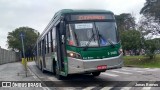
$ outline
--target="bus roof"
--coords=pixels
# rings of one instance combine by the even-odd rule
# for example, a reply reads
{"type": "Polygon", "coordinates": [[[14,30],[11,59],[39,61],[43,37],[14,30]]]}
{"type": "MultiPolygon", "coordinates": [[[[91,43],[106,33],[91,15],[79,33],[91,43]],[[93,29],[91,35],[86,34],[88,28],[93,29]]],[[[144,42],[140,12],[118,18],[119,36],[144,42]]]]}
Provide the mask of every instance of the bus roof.
{"type": "Polygon", "coordinates": [[[83,13],[112,13],[113,15],[113,12],[106,10],[97,10],[99,9],[95,10],[93,9],[89,10],[91,9],[86,10],[80,9],[63,9],[59,11],[53,16],[56,17],[57,15],[70,14],[83,13]]]}

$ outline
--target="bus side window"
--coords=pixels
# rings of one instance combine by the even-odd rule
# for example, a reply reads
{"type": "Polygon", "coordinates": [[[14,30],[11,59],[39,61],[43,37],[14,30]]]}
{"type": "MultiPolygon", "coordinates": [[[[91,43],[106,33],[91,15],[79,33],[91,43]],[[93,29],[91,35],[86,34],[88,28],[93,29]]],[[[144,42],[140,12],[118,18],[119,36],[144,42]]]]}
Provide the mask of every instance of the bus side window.
{"type": "Polygon", "coordinates": [[[50,52],[53,52],[53,46],[52,33],[52,28],[50,31],[50,52]]]}
{"type": "Polygon", "coordinates": [[[40,57],[41,53],[41,40],[38,44],[38,54],[40,57]]]}
{"type": "Polygon", "coordinates": [[[42,54],[43,56],[46,52],[46,48],[45,43],[46,45],[45,40],[45,36],[42,41],[42,54]]]}
{"type": "Polygon", "coordinates": [[[41,41],[41,54],[42,56],[43,48],[43,41],[41,41]]]}
{"type": "Polygon", "coordinates": [[[51,39],[50,32],[48,32],[48,53],[50,53],[51,45],[51,39]]]}
{"type": "Polygon", "coordinates": [[[47,34],[45,37],[45,54],[47,54],[47,45],[48,47],[47,42],[47,34]]]}
{"type": "Polygon", "coordinates": [[[55,32],[56,34],[55,30],[56,32],[55,28],[55,26],[52,30],[52,39],[53,43],[52,41],[53,47],[52,52],[55,52],[55,32]]]}

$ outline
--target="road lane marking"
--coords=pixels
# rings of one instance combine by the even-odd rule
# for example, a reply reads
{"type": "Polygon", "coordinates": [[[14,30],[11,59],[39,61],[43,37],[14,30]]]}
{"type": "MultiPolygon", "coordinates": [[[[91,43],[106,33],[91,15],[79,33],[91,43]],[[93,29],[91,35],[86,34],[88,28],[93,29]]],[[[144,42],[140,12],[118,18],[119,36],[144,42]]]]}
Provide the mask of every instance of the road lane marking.
{"type": "Polygon", "coordinates": [[[114,70],[112,71],[110,72],[112,72],[125,74],[133,74],[128,72],[123,72],[114,70]]]}
{"type": "Polygon", "coordinates": [[[152,69],[150,68],[143,68],[146,69],[152,69]]]}
{"type": "Polygon", "coordinates": [[[105,87],[100,90],[109,90],[113,88],[114,87],[105,87]]]}
{"type": "Polygon", "coordinates": [[[133,87],[124,87],[119,90],[129,90],[133,87]]]}
{"type": "Polygon", "coordinates": [[[125,69],[119,69],[123,71],[135,72],[145,72],[143,71],[138,71],[125,69]]]}
{"type": "Polygon", "coordinates": [[[140,90],[151,90],[151,87],[144,87],[140,90]]]}
{"type": "Polygon", "coordinates": [[[133,68],[131,69],[135,70],[148,71],[156,71],[160,69],[155,68],[133,68]]]}
{"type": "Polygon", "coordinates": [[[51,90],[47,87],[43,87],[42,86],[43,90],[51,90]]]}
{"type": "Polygon", "coordinates": [[[88,87],[81,90],[90,90],[96,87],[88,87]]]}
{"type": "Polygon", "coordinates": [[[148,69],[150,70],[146,70],[149,71],[157,71],[159,69],[148,69]]]}
{"type": "Polygon", "coordinates": [[[62,89],[59,90],[75,90],[75,88],[71,87],[66,87],[62,89]]]}
{"type": "Polygon", "coordinates": [[[102,73],[100,74],[105,75],[115,77],[119,76],[119,75],[108,73],[102,73]]]}
{"type": "Polygon", "coordinates": [[[100,90],[109,90],[114,87],[104,87],[100,90]]]}
{"type": "Polygon", "coordinates": [[[135,72],[141,72],[152,71],[156,71],[160,70],[160,69],[155,68],[122,68],[122,71],[124,69],[125,70],[126,69],[126,71],[130,71],[128,70],[132,71],[133,70],[135,72]]]}
{"type": "Polygon", "coordinates": [[[139,70],[144,71],[146,69],[134,68],[130,68],[130,70],[139,70]]]}
{"type": "Polygon", "coordinates": [[[137,70],[144,71],[150,70],[150,68],[132,68],[133,70],[137,70]]]}

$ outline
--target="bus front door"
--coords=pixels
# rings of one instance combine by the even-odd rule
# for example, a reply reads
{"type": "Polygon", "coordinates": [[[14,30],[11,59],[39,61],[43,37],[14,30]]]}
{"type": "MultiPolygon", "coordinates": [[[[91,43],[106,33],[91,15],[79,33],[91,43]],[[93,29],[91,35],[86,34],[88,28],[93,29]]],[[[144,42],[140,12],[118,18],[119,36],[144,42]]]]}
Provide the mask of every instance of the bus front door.
{"type": "Polygon", "coordinates": [[[64,60],[65,54],[65,47],[64,43],[62,39],[62,35],[60,34],[60,30],[56,29],[56,40],[57,46],[56,44],[57,54],[57,62],[58,60],[57,65],[58,63],[58,67],[59,71],[58,69],[59,72],[60,70],[59,75],[61,71],[62,72],[65,73],[63,75],[67,74],[65,72],[64,60]]]}

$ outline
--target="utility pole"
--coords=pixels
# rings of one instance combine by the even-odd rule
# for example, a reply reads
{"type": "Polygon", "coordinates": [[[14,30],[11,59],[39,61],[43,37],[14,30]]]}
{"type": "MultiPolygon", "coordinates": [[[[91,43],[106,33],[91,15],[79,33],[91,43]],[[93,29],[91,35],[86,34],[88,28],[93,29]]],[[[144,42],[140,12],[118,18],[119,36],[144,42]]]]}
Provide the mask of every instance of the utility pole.
{"type": "Polygon", "coordinates": [[[24,33],[22,32],[21,31],[20,35],[22,43],[23,54],[23,58],[22,59],[24,62],[25,72],[27,78],[27,62],[25,58],[25,54],[24,45],[24,39],[23,41],[24,37],[24,33]]]}

